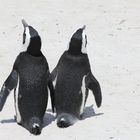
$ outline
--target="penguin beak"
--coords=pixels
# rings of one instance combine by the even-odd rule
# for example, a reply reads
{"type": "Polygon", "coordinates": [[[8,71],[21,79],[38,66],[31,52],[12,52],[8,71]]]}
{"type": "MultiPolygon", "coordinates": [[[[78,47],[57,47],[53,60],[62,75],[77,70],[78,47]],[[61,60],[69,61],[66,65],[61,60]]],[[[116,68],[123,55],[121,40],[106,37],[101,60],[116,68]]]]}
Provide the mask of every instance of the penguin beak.
{"type": "Polygon", "coordinates": [[[22,23],[24,27],[25,28],[29,26],[24,19],[22,19],[22,23]]]}
{"type": "Polygon", "coordinates": [[[86,25],[85,25],[80,29],[85,30],[86,29],[86,25]]]}

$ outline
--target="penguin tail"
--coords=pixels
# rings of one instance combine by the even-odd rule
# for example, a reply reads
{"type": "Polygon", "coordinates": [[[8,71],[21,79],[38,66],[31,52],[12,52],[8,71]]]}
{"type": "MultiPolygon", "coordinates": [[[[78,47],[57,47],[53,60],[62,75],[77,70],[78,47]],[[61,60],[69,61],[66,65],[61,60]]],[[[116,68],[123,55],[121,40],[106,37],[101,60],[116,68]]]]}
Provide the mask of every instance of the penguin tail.
{"type": "Polygon", "coordinates": [[[31,130],[31,133],[35,135],[40,135],[41,133],[41,128],[39,124],[34,123],[31,130]]]}
{"type": "Polygon", "coordinates": [[[71,115],[66,113],[61,113],[63,114],[58,115],[57,120],[57,126],[61,128],[65,128],[70,126],[74,124],[78,119],[75,117],[71,115]]]}
{"type": "Polygon", "coordinates": [[[42,124],[39,118],[35,117],[33,117],[30,119],[29,126],[29,130],[31,134],[37,135],[41,134],[42,127],[41,124],[42,124]]]}

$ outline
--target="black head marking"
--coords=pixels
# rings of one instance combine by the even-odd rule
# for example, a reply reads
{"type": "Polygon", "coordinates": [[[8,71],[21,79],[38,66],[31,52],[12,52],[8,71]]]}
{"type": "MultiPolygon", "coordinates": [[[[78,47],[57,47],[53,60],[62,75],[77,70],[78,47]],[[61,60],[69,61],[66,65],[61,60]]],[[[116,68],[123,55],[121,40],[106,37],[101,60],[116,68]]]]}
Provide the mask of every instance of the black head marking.
{"type": "Polygon", "coordinates": [[[70,41],[68,53],[69,52],[72,54],[76,54],[74,55],[79,54],[83,53],[82,52],[83,43],[85,46],[84,46],[85,48],[86,44],[87,39],[85,34],[83,37],[83,31],[85,30],[85,26],[83,26],[83,27],[78,29],[72,36],[71,40],[70,41]]]}
{"type": "Polygon", "coordinates": [[[24,28],[23,37],[23,44],[25,44],[26,34],[25,35],[25,30],[24,28]]]}
{"type": "Polygon", "coordinates": [[[28,52],[30,54],[34,56],[38,56],[42,55],[40,48],[41,50],[41,39],[38,33],[33,27],[28,25],[25,21],[26,20],[22,20],[22,23],[24,27],[23,40],[23,44],[24,50],[28,52]]]}
{"type": "Polygon", "coordinates": [[[31,26],[29,26],[30,37],[33,38],[39,36],[38,32],[31,26]]]}

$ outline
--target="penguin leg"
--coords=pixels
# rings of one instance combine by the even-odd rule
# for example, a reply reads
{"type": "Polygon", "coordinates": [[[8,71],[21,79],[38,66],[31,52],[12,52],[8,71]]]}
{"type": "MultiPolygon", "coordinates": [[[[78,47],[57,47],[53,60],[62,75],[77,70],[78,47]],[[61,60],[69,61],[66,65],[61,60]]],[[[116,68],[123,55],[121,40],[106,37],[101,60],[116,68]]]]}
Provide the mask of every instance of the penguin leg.
{"type": "Polygon", "coordinates": [[[96,79],[91,72],[87,75],[87,76],[85,80],[86,84],[86,88],[90,89],[93,93],[93,94],[95,98],[96,104],[99,108],[101,105],[102,99],[102,95],[100,85],[98,81],[96,79]]]}
{"type": "Polygon", "coordinates": [[[12,70],[12,71],[4,83],[1,89],[0,94],[0,112],[2,110],[8,96],[12,89],[16,88],[17,83],[18,79],[18,72],[17,74],[16,70],[12,70]]]}
{"type": "Polygon", "coordinates": [[[33,117],[28,121],[30,122],[23,123],[23,127],[28,130],[31,134],[37,135],[41,134],[42,126],[42,122],[44,121],[40,121],[42,120],[37,117],[33,117]]]}
{"type": "Polygon", "coordinates": [[[17,124],[21,126],[22,124],[22,117],[20,121],[18,121],[18,119],[17,115],[18,114],[14,115],[14,119],[17,123],[17,124]]]}
{"type": "Polygon", "coordinates": [[[14,115],[14,119],[17,123],[18,125],[22,125],[22,122],[18,123],[20,122],[17,122],[17,117],[18,116],[14,115]]]}

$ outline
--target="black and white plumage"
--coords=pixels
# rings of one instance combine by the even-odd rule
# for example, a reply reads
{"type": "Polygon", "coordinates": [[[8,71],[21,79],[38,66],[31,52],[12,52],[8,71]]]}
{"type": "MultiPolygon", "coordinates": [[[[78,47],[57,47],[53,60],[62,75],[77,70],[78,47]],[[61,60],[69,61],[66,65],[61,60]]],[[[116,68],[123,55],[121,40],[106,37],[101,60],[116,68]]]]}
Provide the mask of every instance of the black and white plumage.
{"type": "Polygon", "coordinates": [[[87,37],[85,34],[85,25],[84,27],[77,30],[73,35],[70,41],[68,50],[64,52],[59,61],[57,65],[51,74],[51,77],[53,81],[55,90],[55,105],[57,116],[57,125],[60,127],[67,127],[75,123],[82,116],[84,107],[85,105],[88,94],[89,89],[93,92],[97,106],[100,107],[102,101],[102,97],[101,90],[99,83],[93,75],[90,66],[88,56],[86,51],[87,37]]]}
{"type": "Polygon", "coordinates": [[[42,126],[43,122],[43,118],[46,110],[48,99],[48,87],[50,90],[51,97],[53,105],[53,99],[54,91],[52,83],[50,79],[50,75],[49,68],[47,61],[44,55],[42,54],[41,49],[41,39],[38,33],[34,28],[30,26],[23,20],[22,21],[24,27],[23,40],[23,47],[25,51],[20,53],[17,57],[16,59],[11,73],[3,85],[0,94],[0,111],[1,111],[7,98],[7,97],[12,89],[14,89],[15,100],[16,118],[17,123],[21,125],[31,132],[33,134],[37,135],[41,133],[42,126]]]}

